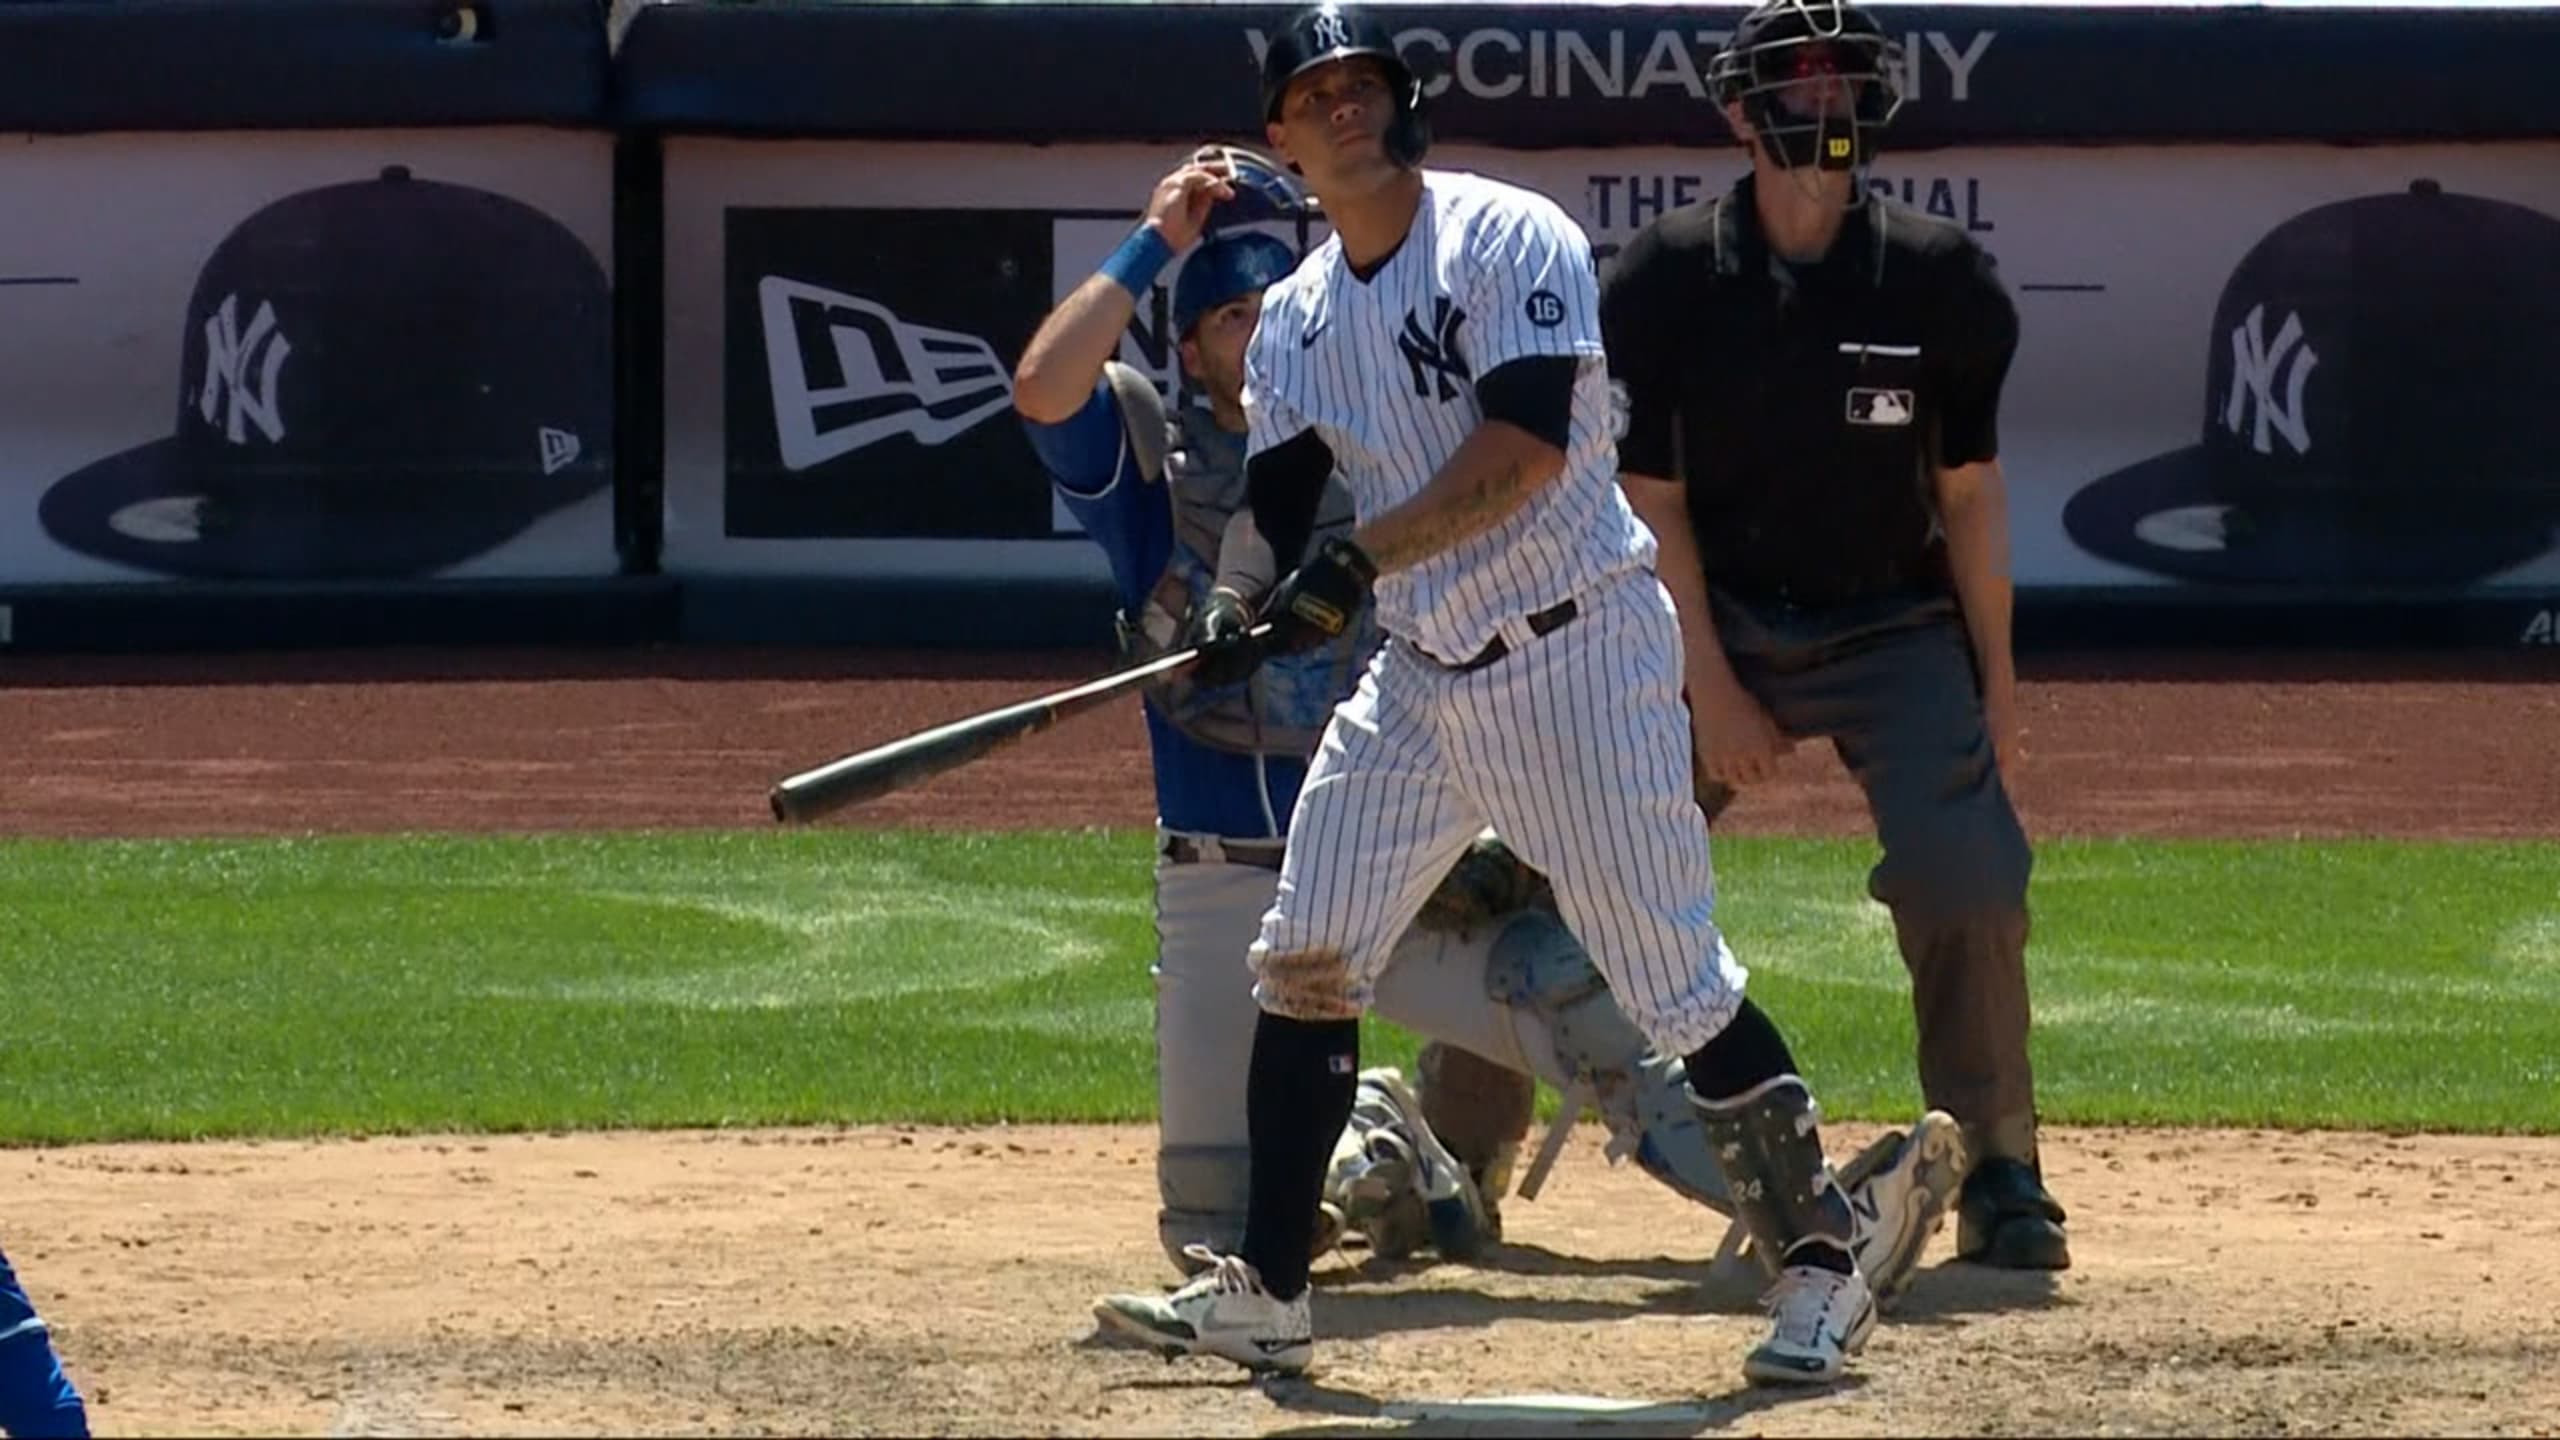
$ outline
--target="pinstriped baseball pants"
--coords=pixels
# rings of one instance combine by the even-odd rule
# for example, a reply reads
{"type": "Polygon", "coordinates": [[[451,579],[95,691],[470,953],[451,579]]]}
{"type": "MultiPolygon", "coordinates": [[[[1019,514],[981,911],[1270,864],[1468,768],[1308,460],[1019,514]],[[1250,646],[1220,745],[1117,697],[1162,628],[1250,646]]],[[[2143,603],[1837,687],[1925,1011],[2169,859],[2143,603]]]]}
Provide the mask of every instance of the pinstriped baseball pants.
{"type": "Polygon", "coordinates": [[[1678,622],[1669,594],[1649,570],[1621,571],[1580,597],[1576,620],[1540,638],[1515,621],[1504,629],[1512,651],[1479,671],[1455,672],[1392,639],[1332,717],[1293,812],[1278,891],[1251,950],[1257,1002],[1271,1011],[1321,1019],[1339,1006],[1365,1009],[1393,945],[1460,853],[1488,825],[1552,884],[1561,912],[1631,1017],[1665,1054],[1690,1054],[1724,1028],[1738,1008],[1747,976],[1714,924],[1714,877],[1706,822],[1693,794],[1678,622]],[[1312,995],[1304,977],[1339,956],[1338,993],[1312,995]]]}

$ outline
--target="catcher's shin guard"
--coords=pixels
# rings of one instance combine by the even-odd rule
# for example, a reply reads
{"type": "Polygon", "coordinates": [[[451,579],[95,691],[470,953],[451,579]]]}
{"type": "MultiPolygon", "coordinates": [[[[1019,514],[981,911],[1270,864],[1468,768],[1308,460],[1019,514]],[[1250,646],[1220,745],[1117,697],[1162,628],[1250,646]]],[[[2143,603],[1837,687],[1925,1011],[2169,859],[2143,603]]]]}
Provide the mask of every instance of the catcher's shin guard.
{"type": "Polygon", "coordinates": [[[1851,1254],[1856,1226],[1850,1204],[1823,1154],[1818,1128],[1819,1110],[1809,1089],[1798,1076],[1780,1075],[1728,1100],[1693,1099],[1731,1187],[1735,1211],[1760,1253],[1783,1266],[1798,1248],[1812,1241],[1851,1254]]]}
{"type": "Polygon", "coordinates": [[[1544,1076],[1572,1101],[1591,1103],[1607,1122],[1612,1160],[1629,1157],[1656,1179],[1684,1197],[1726,1214],[1734,1211],[1727,1180],[1694,1104],[1682,1058],[1657,1053],[1613,995],[1583,946],[1553,911],[1535,907],[1512,918],[1494,940],[1487,965],[1487,988],[1519,1015],[1522,1025],[1544,1030],[1544,1046],[1524,1042],[1523,1049],[1551,1055],[1557,1070],[1544,1076]]]}

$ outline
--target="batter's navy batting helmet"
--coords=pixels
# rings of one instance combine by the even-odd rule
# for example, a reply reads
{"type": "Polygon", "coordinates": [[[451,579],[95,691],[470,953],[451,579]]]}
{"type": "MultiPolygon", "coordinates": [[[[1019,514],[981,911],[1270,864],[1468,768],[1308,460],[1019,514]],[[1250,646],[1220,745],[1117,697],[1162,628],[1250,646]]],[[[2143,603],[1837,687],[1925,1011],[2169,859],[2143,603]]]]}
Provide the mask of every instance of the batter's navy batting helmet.
{"type": "Polygon", "coordinates": [[[1387,27],[1364,10],[1329,2],[1299,13],[1270,43],[1263,60],[1261,89],[1265,122],[1277,122],[1282,99],[1292,78],[1320,65],[1362,55],[1382,63],[1395,96],[1396,113],[1385,135],[1385,151],[1398,166],[1418,165],[1429,145],[1429,130],[1422,81],[1403,60],[1387,27]]]}
{"type": "Polygon", "coordinates": [[[1718,104],[1738,102],[1773,157],[1786,166],[1850,171],[1870,164],[1878,136],[1898,111],[1902,98],[1895,78],[1900,53],[1868,13],[1842,0],[1768,0],[1740,21],[1725,48],[1710,61],[1706,79],[1718,104]]]}

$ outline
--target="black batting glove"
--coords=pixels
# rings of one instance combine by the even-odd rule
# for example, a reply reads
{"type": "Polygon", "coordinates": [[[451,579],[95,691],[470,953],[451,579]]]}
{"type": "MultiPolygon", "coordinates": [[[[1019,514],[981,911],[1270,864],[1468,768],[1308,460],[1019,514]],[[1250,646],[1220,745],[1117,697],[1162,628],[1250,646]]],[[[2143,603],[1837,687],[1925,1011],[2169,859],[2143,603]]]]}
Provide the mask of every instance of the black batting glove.
{"type": "Polygon", "coordinates": [[[1370,557],[1350,540],[1336,536],[1321,543],[1314,555],[1279,583],[1264,602],[1260,614],[1274,625],[1263,645],[1270,654],[1287,655],[1314,649],[1344,634],[1368,597],[1378,573],[1370,557]]]}
{"type": "Polygon", "coordinates": [[[1190,619],[1181,643],[1202,653],[1190,672],[1193,682],[1202,688],[1215,689],[1233,685],[1249,677],[1264,659],[1262,644],[1248,635],[1252,607],[1231,591],[1215,588],[1204,597],[1190,619]]]}

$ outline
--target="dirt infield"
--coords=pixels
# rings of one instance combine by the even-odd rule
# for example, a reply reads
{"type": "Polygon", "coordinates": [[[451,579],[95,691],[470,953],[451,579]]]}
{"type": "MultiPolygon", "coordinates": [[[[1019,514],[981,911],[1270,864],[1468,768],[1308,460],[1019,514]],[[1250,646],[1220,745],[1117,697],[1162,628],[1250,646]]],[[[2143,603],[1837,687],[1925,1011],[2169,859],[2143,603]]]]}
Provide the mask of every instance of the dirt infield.
{"type": "MultiPolygon", "coordinates": [[[[106,1433],[333,1434],[1315,1434],[1395,1427],[1413,1405],[1545,1391],[1645,1402],[1651,1413],[1570,1434],[1808,1433],[2548,1434],[2560,1420],[2560,1143],[2073,1131],[2052,1136],[2056,1188],[2073,1206],[2078,1267],[2049,1282],[1936,1261],[1871,1344],[1855,1383],[1777,1407],[1737,1384],[1740,1355],[1758,1336],[1748,1293],[1701,1286],[1696,1259],[1715,1242],[1694,1211],[1603,1156],[1588,1126],[1538,1202],[1511,1202],[1508,1244],[1480,1266],[1361,1270],[1339,1253],[1318,1271],[1319,1372],[1304,1383],[1256,1389],[1215,1361],[1165,1362],[1093,1343],[1086,1297],[1170,1276],[1154,1245],[1146,1136],[1130,1129],[916,1130],[113,1147],[0,1153],[0,1215],[106,1433]]],[[[1537,1433],[1446,1410],[1411,1434],[1537,1433]]],[[[1838,1126],[1844,1148],[1873,1132],[1838,1126]]]]}
{"type": "MultiPolygon", "coordinates": [[[[1540,1202],[1512,1202],[1509,1244],[1479,1265],[1407,1270],[1331,1258],[1320,1273],[1318,1375],[1254,1388],[1207,1361],[1172,1365],[1096,1343],[1084,1305],[1094,1291],[1159,1282],[1146,1132],[1134,1129],[842,1130],[0,1150],[0,1229],[108,1434],[1133,1433],[1697,1434],[1702,1433],[2560,1433],[2560,1143],[2486,1138],[2062,1130],[2050,1138],[2054,1187],[2072,1207],[2077,1268],[2047,1281],[1947,1264],[1944,1243],[1851,1385],[1780,1403],[1736,1385],[1736,1363],[1756,1331],[1746,1294],[1700,1283],[1713,1231],[1631,1169],[1608,1166],[1588,1126],[1540,1202]],[[1491,1403],[1541,1391],[1586,1397],[1565,1414],[1491,1403]]],[[[767,825],[764,788],[791,769],[1098,673],[1102,657],[399,653],[166,660],[11,659],[0,672],[0,834],[87,836],[767,825]]],[[[2027,667],[2028,764],[2015,786],[2034,834],[2548,836],[2560,805],[2560,688],[2548,663],[2318,657],[2047,662],[2027,667]]],[[[1141,725],[1121,705],[845,820],[945,827],[1147,823],[1141,725]]],[[[1854,832],[1864,811],[1830,758],[1803,751],[1727,818],[1732,831],[1854,832]]],[[[1837,1126],[1839,1153],[1873,1132],[1837,1126]]]]}
{"type": "MultiPolygon", "coordinates": [[[[771,825],[764,794],[783,775],[905,734],[1090,679],[1112,667],[1107,655],[974,656],[677,650],[594,653],[405,651],[154,659],[27,657],[0,666],[11,744],[0,748],[0,834],[88,836],[771,825]]],[[[2344,654],[2241,658],[2117,657],[2024,665],[2027,761],[2013,788],[2033,834],[2548,836],[2560,807],[2560,654],[2407,659],[2344,654]]],[[[1133,702],[1081,717],[973,766],[844,816],[842,824],[958,827],[1148,824],[1153,814],[1142,725],[1133,702]]],[[[1826,751],[1800,746],[1775,782],[1739,800],[1724,822],[1736,832],[1848,833],[1865,826],[1862,801],[1826,751]]]]}

